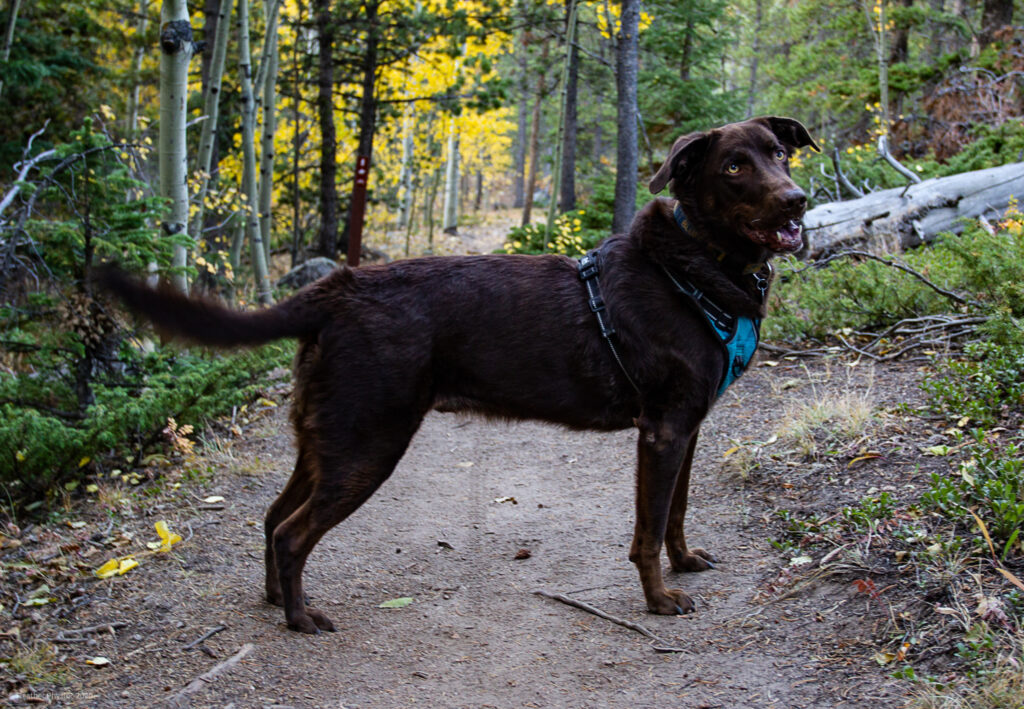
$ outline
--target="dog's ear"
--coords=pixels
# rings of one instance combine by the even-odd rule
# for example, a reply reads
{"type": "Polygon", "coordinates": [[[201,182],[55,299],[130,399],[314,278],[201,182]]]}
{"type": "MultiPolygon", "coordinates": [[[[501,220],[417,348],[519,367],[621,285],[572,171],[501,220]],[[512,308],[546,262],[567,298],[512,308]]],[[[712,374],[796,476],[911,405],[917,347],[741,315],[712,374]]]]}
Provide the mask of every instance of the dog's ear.
{"type": "Polygon", "coordinates": [[[804,125],[795,119],[775,116],[768,116],[761,118],[781,142],[791,147],[798,148],[809,146],[817,152],[821,152],[820,148],[813,140],[804,125]]]}
{"type": "Polygon", "coordinates": [[[676,140],[670,152],[669,156],[649,183],[649,189],[652,194],[657,194],[663,190],[670,180],[680,175],[697,164],[707,149],[710,142],[710,133],[696,132],[681,137],[676,140]]]}

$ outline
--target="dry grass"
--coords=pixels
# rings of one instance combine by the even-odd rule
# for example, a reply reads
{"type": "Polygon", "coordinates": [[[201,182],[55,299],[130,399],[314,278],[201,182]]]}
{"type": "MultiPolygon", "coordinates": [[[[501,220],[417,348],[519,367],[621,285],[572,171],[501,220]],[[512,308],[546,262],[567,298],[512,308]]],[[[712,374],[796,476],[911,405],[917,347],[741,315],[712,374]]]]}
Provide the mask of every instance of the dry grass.
{"type": "Polygon", "coordinates": [[[876,416],[876,408],[870,383],[865,387],[856,385],[848,381],[841,393],[822,391],[812,382],[810,400],[790,403],[782,415],[783,422],[777,433],[781,441],[805,458],[816,458],[825,450],[854,443],[868,432],[876,416]]]}
{"type": "Polygon", "coordinates": [[[952,686],[945,686],[921,683],[909,705],[915,709],[1020,709],[1024,704],[1024,658],[1020,651],[1022,638],[1018,638],[1016,657],[1003,657],[994,669],[980,677],[952,686]]]}
{"type": "Polygon", "coordinates": [[[19,646],[9,655],[0,659],[0,663],[11,676],[21,678],[29,684],[41,683],[64,684],[68,679],[68,669],[56,663],[57,652],[55,647],[48,643],[35,643],[31,645],[24,645],[19,642],[19,646]]]}

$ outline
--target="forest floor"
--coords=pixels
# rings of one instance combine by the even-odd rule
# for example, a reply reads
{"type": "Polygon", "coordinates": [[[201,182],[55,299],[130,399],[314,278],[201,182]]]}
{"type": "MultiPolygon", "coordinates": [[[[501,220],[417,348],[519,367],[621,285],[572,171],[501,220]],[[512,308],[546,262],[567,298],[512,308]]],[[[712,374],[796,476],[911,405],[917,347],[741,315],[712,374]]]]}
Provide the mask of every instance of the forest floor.
{"type": "Polygon", "coordinates": [[[647,614],[637,575],[627,556],[632,533],[635,432],[582,433],[534,423],[498,423],[431,413],[396,471],[371,500],[324,538],[312,554],[303,577],[312,604],[330,615],[339,632],[310,636],[287,631],[281,609],[263,601],[263,513],[290,473],[295,455],[287,415],[290,386],[286,372],[267,387],[265,404],[205,433],[205,445],[160,472],[167,484],[155,492],[104,485],[95,504],[73,504],[62,521],[21,531],[22,557],[46,562],[63,553],[71,536],[90,549],[93,565],[136,549],[140,565],[124,575],[101,580],[79,574],[74,599],[32,607],[32,651],[6,680],[8,701],[96,707],[156,706],[166,701],[199,676],[251,644],[243,659],[189,696],[187,705],[216,707],[788,707],[900,706],[910,688],[875,660],[886,639],[893,606],[856,584],[856,573],[814,573],[771,542],[781,536],[780,510],[837,510],[880,488],[896,494],[930,472],[917,450],[935,430],[902,414],[920,403],[919,371],[909,364],[872,368],[845,358],[773,361],[762,352],[756,365],[724,396],[704,425],[695,463],[688,528],[691,544],[712,550],[720,564],[701,574],[668,574],[668,582],[694,596],[698,612],[678,618],[647,614]],[[869,408],[872,422],[813,461],[794,450],[766,459],[757,452],[784,445],[786,426],[812,403],[850,401],[851,396],[869,408]],[[537,594],[535,590],[566,594],[622,619],[641,624],[681,652],[658,653],[649,638],[624,627],[537,594]],[[158,519],[186,537],[168,553],[141,553],[158,519]],[[873,460],[852,461],[867,446],[887,453],[873,460]],[[381,602],[413,599],[401,608],[379,608],[381,602]],[[98,632],[74,632],[109,623],[124,624],[98,632]],[[214,628],[223,628],[195,647],[187,646],[214,628]]]}

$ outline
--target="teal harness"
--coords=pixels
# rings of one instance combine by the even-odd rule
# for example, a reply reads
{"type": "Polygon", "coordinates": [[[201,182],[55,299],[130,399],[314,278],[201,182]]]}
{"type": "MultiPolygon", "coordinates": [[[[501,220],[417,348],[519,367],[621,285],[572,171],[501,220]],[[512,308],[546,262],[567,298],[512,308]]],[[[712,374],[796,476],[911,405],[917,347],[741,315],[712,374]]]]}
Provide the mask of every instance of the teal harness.
{"type": "Polygon", "coordinates": [[[720,308],[702,292],[685,279],[677,279],[665,268],[666,274],[680,293],[684,294],[702,313],[716,336],[725,356],[725,361],[721,383],[717,391],[716,398],[721,396],[731,384],[743,374],[758,347],[761,319],[731,315],[720,308]]]}
{"type": "MultiPolygon", "coordinates": [[[[724,364],[721,382],[716,393],[717,400],[734,381],[741,376],[749,364],[759,344],[761,319],[732,315],[718,306],[688,280],[676,277],[663,265],[664,272],[679,292],[701,312],[712,330],[724,356],[724,364]]],[[[639,388],[628,372],[613,342],[615,330],[607,316],[606,305],[601,294],[598,276],[600,271],[600,250],[593,250],[578,261],[579,278],[586,286],[590,309],[595,313],[602,335],[608,344],[614,357],[631,385],[639,392],[639,388]]],[[[770,264],[768,277],[756,272],[752,274],[756,280],[763,302],[770,278],[771,270],[770,264]]],[[[689,233],[685,216],[677,204],[675,218],[683,232],[689,233]]]]}
{"type": "MultiPolygon", "coordinates": [[[[663,268],[666,274],[680,293],[684,294],[703,314],[722,348],[725,358],[723,375],[716,397],[720,397],[732,383],[742,375],[756,352],[759,342],[761,319],[731,315],[718,306],[688,280],[675,278],[668,270],[663,268]]],[[[766,277],[756,272],[752,274],[756,279],[763,303],[771,274],[771,267],[769,263],[769,275],[766,277]]],[[[676,204],[673,216],[683,232],[689,234],[688,221],[680,206],[676,204]]]]}

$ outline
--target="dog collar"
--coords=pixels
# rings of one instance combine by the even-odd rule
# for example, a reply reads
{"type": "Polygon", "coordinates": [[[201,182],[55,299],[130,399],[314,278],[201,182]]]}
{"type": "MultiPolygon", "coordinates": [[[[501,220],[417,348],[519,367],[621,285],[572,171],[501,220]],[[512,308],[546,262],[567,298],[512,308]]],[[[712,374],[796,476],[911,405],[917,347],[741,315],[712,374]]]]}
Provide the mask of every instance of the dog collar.
{"type": "MultiPolygon", "coordinates": [[[[692,228],[688,219],[678,201],[677,200],[673,211],[673,215],[677,224],[684,234],[692,239],[701,243],[715,258],[720,263],[726,261],[730,256],[725,250],[701,236],[692,228]]],[[[741,270],[744,275],[756,274],[766,265],[762,262],[746,263],[741,270]]]]}

